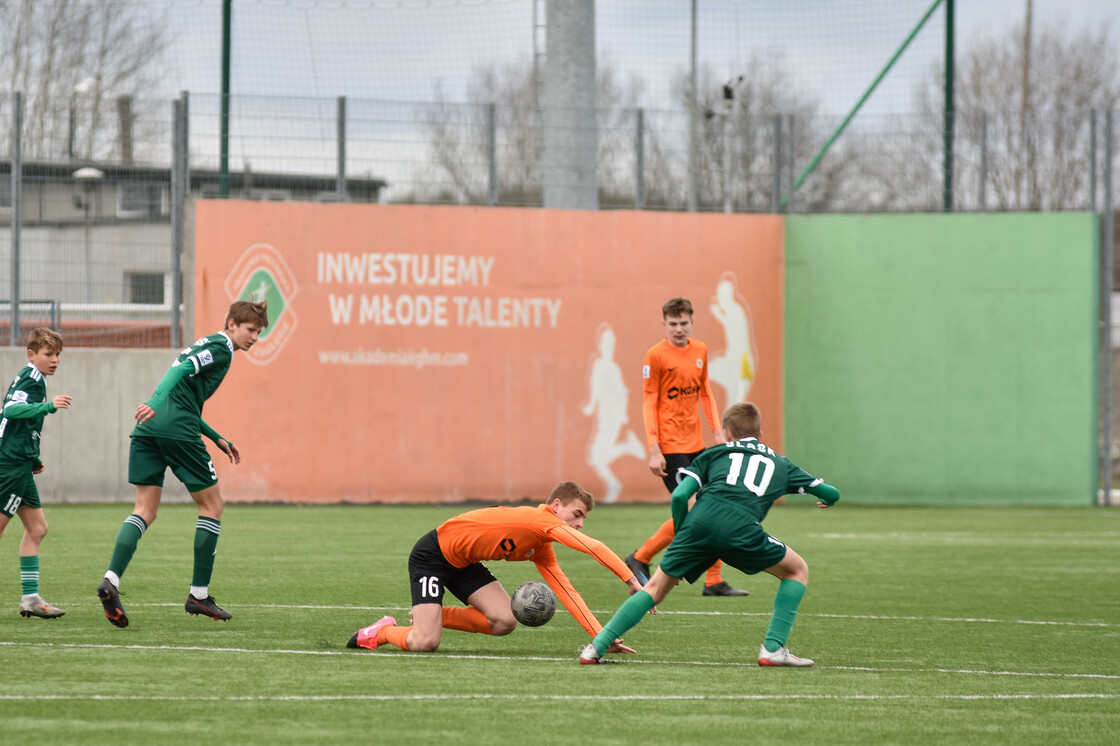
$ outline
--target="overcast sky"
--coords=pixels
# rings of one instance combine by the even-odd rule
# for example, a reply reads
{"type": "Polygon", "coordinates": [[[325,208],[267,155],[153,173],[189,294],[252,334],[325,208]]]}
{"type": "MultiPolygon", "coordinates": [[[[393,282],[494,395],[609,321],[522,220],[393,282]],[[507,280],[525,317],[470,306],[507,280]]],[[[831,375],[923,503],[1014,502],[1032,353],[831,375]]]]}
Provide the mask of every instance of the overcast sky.
{"type": "MultiPolygon", "coordinates": [[[[1064,21],[1070,29],[1077,30],[1106,24],[1110,25],[1114,41],[1120,31],[1120,0],[1033,0],[1033,12],[1035,22],[1055,23],[1064,21]]],[[[1027,0],[957,0],[955,7],[958,35],[958,40],[962,42],[979,33],[984,33],[989,29],[1001,30],[1014,23],[1022,22],[1026,17],[1027,0]]]]}
{"type": "MultiPolygon", "coordinates": [[[[377,174],[406,190],[424,153],[408,150],[419,120],[411,102],[466,101],[468,85],[481,66],[531,66],[534,45],[533,0],[233,0],[233,114],[246,120],[234,128],[237,148],[258,169],[311,171],[333,165],[334,97],[347,96],[349,118],[374,123],[385,136],[363,142],[386,152],[364,153],[362,164],[375,164],[377,174]],[[261,129],[275,138],[277,111],[286,112],[285,132],[295,127],[295,119],[321,131],[288,136],[279,163],[269,160],[274,149],[256,144],[261,129]],[[291,149],[308,154],[292,166],[291,149]]],[[[839,118],[848,114],[933,5],[934,0],[699,0],[699,60],[719,86],[741,74],[750,75],[759,55],[779,65],[799,98],[818,102],[818,113],[839,118]]],[[[632,76],[640,78],[643,92],[637,104],[648,109],[647,127],[679,128],[684,109],[671,93],[673,81],[688,73],[690,0],[596,0],[596,37],[600,69],[615,70],[624,86],[632,76]]],[[[183,90],[191,93],[192,136],[200,149],[216,141],[216,115],[221,87],[221,0],[133,0],[166,20],[170,44],[159,99],[170,100],[183,90]]],[[[914,112],[914,91],[944,59],[945,4],[940,5],[860,111],[860,122],[914,112]]],[[[1032,0],[1035,29],[1062,23],[1070,34],[1105,28],[1120,51],[1120,0],[1032,0]]],[[[957,54],[980,37],[1004,35],[1024,20],[1027,0],[956,0],[957,54]]]]}
{"type": "MultiPolygon", "coordinates": [[[[233,0],[233,93],[262,96],[336,97],[390,101],[433,101],[439,92],[448,100],[464,100],[471,75],[480,65],[523,64],[533,56],[533,0],[233,0]]],[[[934,0],[700,0],[700,60],[718,76],[748,73],[750,55],[761,49],[784,61],[793,82],[818,100],[824,113],[844,113],[856,102],[927,11],[934,0]]],[[[597,0],[596,32],[600,59],[644,80],[646,108],[674,108],[669,97],[672,78],[688,68],[689,0],[597,0]]],[[[203,95],[221,91],[221,0],[137,0],[166,15],[171,41],[163,97],[184,90],[203,95]]],[[[914,83],[943,57],[945,5],[940,6],[864,109],[895,112],[910,110],[914,83]]],[[[1106,26],[1120,50],[1120,0],[1032,0],[1035,26],[1063,23],[1071,33],[1106,26]]],[[[960,50],[981,35],[1000,35],[1024,19],[1028,0],[956,0],[957,45],[960,50]]]]}

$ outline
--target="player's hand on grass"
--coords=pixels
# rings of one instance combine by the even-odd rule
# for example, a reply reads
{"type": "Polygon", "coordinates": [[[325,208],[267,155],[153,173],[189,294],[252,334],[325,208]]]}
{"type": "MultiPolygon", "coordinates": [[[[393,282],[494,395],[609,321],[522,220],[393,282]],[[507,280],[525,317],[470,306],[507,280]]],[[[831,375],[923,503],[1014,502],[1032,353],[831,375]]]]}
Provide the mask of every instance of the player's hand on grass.
{"type": "Polygon", "coordinates": [[[232,443],[223,438],[216,442],[218,446],[227,456],[232,464],[239,464],[241,459],[239,449],[232,443]]]}
{"type": "Polygon", "coordinates": [[[622,637],[613,642],[611,646],[607,649],[606,653],[620,653],[633,654],[637,651],[622,643],[622,637]]]}
{"type": "Polygon", "coordinates": [[[148,404],[144,403],[144,404],[139,405],[135,415],[135,419],[138,424],[142,424],[156,415],[155,411],[148,404]]]}

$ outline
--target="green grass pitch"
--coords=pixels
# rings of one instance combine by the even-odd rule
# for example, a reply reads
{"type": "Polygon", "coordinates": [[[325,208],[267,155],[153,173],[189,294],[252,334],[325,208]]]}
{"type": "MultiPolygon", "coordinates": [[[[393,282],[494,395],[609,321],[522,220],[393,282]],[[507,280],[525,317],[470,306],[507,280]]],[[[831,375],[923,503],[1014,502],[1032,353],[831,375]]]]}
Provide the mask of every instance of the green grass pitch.
{"type": "MultiPolygon", "coordinates": [[[[147,743],[592,744],[1112,744],[1120,735],[1120,511],[1089,508],[893,508],[844,505],[819,511],[801,497],[771,511],[766,529],[799,551],[810,564],[810,584],[788,647],[816,660],[815,670],[763,669],[754,664],[778,581],[766,575],[748,577],[728,568],[725,579],[752,592],[748,598],[703,598],[698,586],[682,586],[625,638],[639,653],[613,666],[586,667],[575,662],[586,635],[562,608],[547,626],[495,637],[447,631],[438,653],[345,650],[350,634],[386,613],[408,620],[407,554],[418,536],[467,506],[229,506],[225,514],[211,591],[234,618],[223,624],[182,612],[191,573],[194,506],[166,505],[142,542],[121,586],[132,626],[119,630],[107,623],[94,593],[129,505],[46,506],[51,531],[42,551],[42,595],[68,612],[53,622],[19,617],[18,520],[9,525],[0,544],[0,728],[3,739],[73,743],[147,743]]],[[[598,506],[584,529],[625,556],[669,514],[667,506],[598,506]]],[[[556,545],[561,565],[603,623],[626,597],[625,587],[588,557],[556,545]]],[[[531,563],[489,563],[508,591],[537,575],[531,563]]]]}

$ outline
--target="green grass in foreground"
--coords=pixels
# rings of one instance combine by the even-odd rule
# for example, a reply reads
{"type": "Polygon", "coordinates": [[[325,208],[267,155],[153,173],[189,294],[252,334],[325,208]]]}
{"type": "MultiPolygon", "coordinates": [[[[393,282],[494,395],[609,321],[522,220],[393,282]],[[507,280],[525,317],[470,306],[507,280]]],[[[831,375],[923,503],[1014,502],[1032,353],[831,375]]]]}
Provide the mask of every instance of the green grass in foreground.
{"type": "MultiPolygon", "coordinates": [[[[69,613],[55,622],[18,617],[18,521],[8,525],[0,552],[0,734],[38,734],[61,743],[140,743],[167,742],[449,744],[985,743],[1045,744],[1114,743],[1120,730],[1120,511],[1086,508],[890,508],[846,506],[821,511],[802,503],[773,509],[766,528],[798,550],[810,564],[810,584],[789,644],[794,653],[816,659],[816,670],[761,669],[753,662],[768,621],[776,580],[725,569],[725,579],[752,592],[749,598],[703,598],[697,586],[682,586],[625,638],[640,652],[615,666],[583,667],[575,662],[586,635],[563,610],[548,625],[499,638],[449,631],[436,654],[347,650],[343,646],[354,630],[387,613],[408,619],[407,555],[418,536],[467,506],[230,506],[225,514],[212,592],[235,617],[226,624],[185,615],[182,608],[190,578],[195,511],[189,506],[165,505],[122,581],[123,599],[133,624],[121,631],[106,622],[94,592],[128,506],[47,506],[51,529],[42,554],[42,595],[69,613]]],[[[591,514],[585,530],[624,556],[667,516],[667,506],[601,506],[591,514]]],[[[557,546],[561,565],[604,623],[626,596],[624,586],[587,556],[557,546]]],[[[490,563],[507,590],[536,575],[531,563],[490,563]]]]}

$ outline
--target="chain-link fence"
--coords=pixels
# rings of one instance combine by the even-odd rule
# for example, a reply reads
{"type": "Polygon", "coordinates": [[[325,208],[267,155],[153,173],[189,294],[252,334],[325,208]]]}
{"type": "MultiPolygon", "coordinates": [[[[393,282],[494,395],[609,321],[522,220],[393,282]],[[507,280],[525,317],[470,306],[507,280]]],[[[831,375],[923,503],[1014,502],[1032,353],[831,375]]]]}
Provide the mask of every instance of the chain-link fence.
{"type": "MultiPolygon", "coordinates": [[[[0,165],[0,339],[19,345],[34,326],[47,325],[62,330],[69,346],[163,347],[180,345],[181,276],[180,263],[184,201],[190,197],[225,197],[256,200],[447,204],[548,207],[547,185],[566,174],[542,157],[552,137],[546,113],[532,107],[438,103],[424,104],[359,100],[235,97],[229,103],[229,136],[223,148],[220,96],[183,96],[175,102],[67,100],[54,107],[55,118],[24,115],[22,94],[1,94],[0,142],[8,156],[0,165]]],[[[1112,185],[1116,151],[1116,112],[1074,109],[1047,113],[959,112],[954,123],[953,158],[948,159],[941,115],[866,115],[852,119],[777,112],[755,113],[731,101],[690,118],[686,112],[619,108],[594,111],[597,184],[592,200],[602,209],[799,213],[986,211],[1100,211],[1105,244],[1113,246],[1112,185]]],[[[1102,355],[1102,425],[1120,417],[1110,403],[1111,355],[1102,355]]],[[[1102,427],[1102,449],[1113,450],[1109,429],[1102,427]]],[[[1112,276],[1111,251],[1107,253],[1101,276],[1112,276]]],[[[1102,330],[1112,325],[1112,315],[1102,309],[1102,330]]],[[[1101,350],[1108,350],[1112,335],[1102,331],[1101,350]]],[[[1102,281],[1105,295],[1116,286],[1102,281]]]]}
{"type": "MultiPolygon", "coordinates": [[[[696,157],[690,158],[690,121],[687,112],[637,109],[599,109],[595,114],[600,208],[688,210],[690,189],[695,191],[697,209],[742,212],[827,212],[942,211],[946,180],[942,115],[862,115],[846,126],[843,117],[773,112],[753,113],[734,105],[698,112],[696,157]]],[[[336,99],[330,100],[238,98],[231,104],[230,169],[250,175],[263,172],[385,179],[378,201],[544,207],[544,186],[550,178],[563,178],[541,160],[546,141],[558,134],[543,127],[544,113],[531,107],[437,103],[423,104],[336,99]]],[[[953,205],[958,210],[1101,210],[1103,163],[1115,153],[1110,112],[1081,110],[1024,116],[1019,112],[958,113],[951,178],[953,205]]],[[[218,168],[219,101],[217,97],[191,97],[191,168],[218,168]]]]}
{"type": "MultiPolygon", "coordinates": [[[[596,110],[597,193],[590,196],[601,209],[685,210],[777,213],[943,211],[947,202],[958,211],[1069,210],[1107,212],[1108,178],[1116,156],[1115,113],[1095,110],[1024,114],[1020,112],[961,112],[956,117],[951,168],[946,168],[944,126],[941,115],[865,115],[848,122],[840,117],[750,111],[730,98],[719,109],[698,111],[694,125],[686,112],[619,108],[596,110]]],[[[84,101],[77,95],[53,108],[56,117],[26,116],[16,138],[16,94],[0,95],[0,141],[10,156],[0,167],[0,296],[21,298],[21,324],[66,324],[70,344],[168,345],[169,304],[182,279],[173,274],[173,101],[84,101]]],[[[400,103],[346,99],[232,98],[223,172],[220,96],[182,96],[184,149],[189,155],[189,196],[255,199],[548,207],[545,186],[566,175],[541,157],[554,133],[540,109],[492,105],[400,103]]]]}

